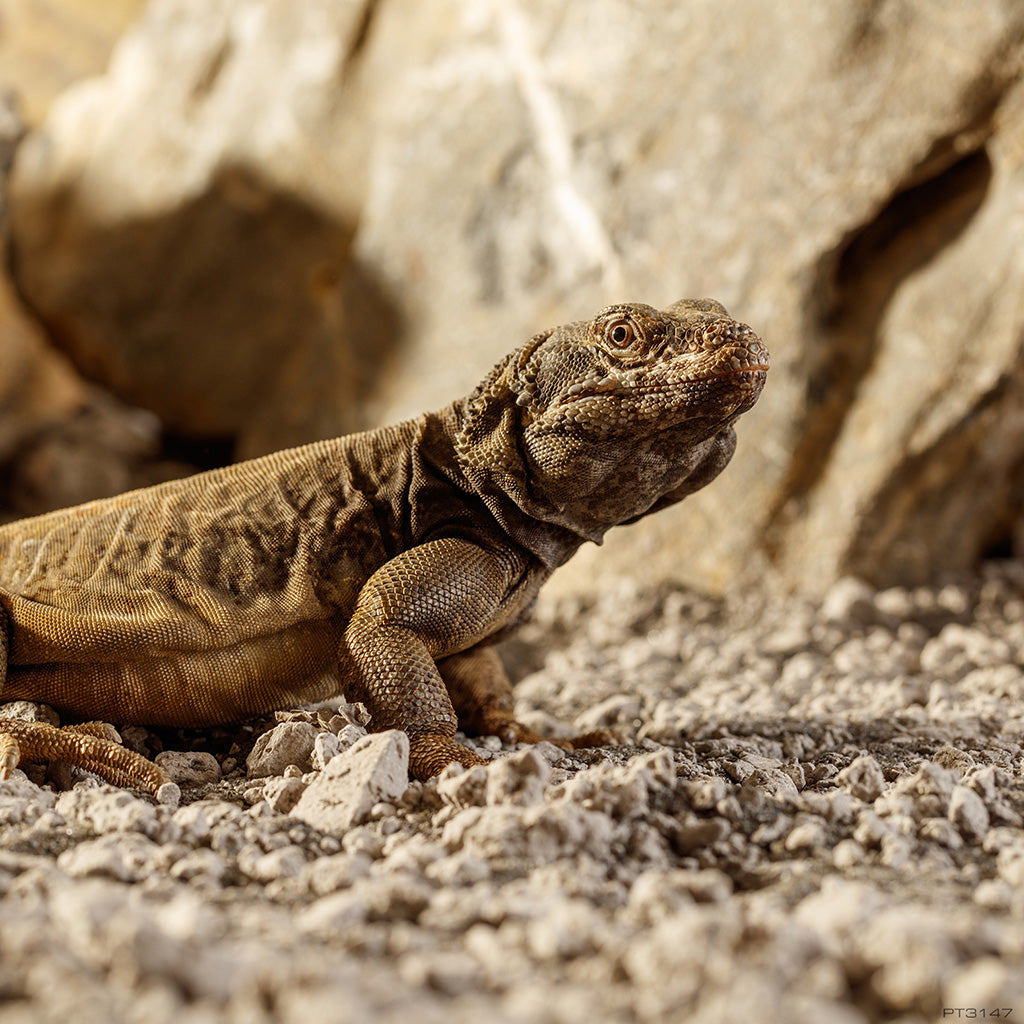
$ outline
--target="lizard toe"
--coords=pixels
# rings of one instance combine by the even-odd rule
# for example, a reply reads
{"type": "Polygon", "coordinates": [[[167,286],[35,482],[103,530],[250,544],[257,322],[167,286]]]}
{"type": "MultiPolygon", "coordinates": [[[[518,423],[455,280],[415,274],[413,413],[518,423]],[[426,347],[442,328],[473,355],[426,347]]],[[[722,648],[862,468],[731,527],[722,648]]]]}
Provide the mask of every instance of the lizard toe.
{"type": "Polygon", "coordinates": [[[606,745],[619,742],[618,738],[608,729],[599,729],[568,737],[548,737],[540,735],[536,731],[509,717],[504,717],[499,720],[492,720],[489,724],[488,732],[497,736],[506,744],[549,742],[565,751],[606,745]]]}
{"type": "Polygon", "coordinates": [[[21,751],[17,739],[8,732],[0,732],[0,781],[9,778],[11,771],[19,765],[21,758],[21,751]]]}

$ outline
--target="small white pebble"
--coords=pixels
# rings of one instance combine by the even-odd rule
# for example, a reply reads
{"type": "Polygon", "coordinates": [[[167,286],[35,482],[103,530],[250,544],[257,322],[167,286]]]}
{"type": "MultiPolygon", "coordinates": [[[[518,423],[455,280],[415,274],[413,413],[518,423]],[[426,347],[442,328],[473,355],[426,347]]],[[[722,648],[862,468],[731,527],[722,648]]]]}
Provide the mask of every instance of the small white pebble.
{"type": "Polygon", "coordinates": [[[173,809],[178,807],[180,803],[181,792],[179,786],[174,782],[168,782],[161,785],[156,791],[155,798],[158,803],[169,807],[173,809]]]}

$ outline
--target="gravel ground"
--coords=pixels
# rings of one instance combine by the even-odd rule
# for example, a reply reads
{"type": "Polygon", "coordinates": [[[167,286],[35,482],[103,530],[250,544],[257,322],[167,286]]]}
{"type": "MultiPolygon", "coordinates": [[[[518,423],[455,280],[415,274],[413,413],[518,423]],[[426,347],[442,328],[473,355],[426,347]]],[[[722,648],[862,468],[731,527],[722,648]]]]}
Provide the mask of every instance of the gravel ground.
{"type": "Polygon", "coordinates": [[[551,744],[505,752],[493,741],[469,741],[495,763],[409,786],[404,778],[405,737],[395,733],[365,735],[362,709],[337,703],[231,732],[184,733],[125,730],[125,742],[159,758],[182,786],[180,807],[81,780],[70,789],[67,769],[0,782],[0,1021],[140,1022],[483,1021],[492,1022],[673,1021],[843,1024],[1024,1017],[1024,565],[1002,561],[970,580],[936,589],[875,591],[843,580],[820,603],[748,593],[719,602],[684,590],[646,591],[624,584],[591,601],[548,602],[505,653],[523,679],[517,690],[521,718],[543,729],[612,727],[624,745],[565,756],[551,744]]]}

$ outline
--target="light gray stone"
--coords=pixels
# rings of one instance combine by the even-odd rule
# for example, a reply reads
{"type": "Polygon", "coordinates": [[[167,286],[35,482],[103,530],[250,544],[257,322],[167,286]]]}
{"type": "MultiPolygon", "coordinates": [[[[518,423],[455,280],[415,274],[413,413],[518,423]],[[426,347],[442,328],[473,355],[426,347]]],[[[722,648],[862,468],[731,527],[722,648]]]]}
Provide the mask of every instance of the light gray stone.
{"type": "Polygon", "coordinates": [[[869,755],[862,755],[856,759],[836,776],[836,782],[845,788],[855,797],[865,802],[872,802],[883,794],[886,788],[885,778],[880,767],[875,759],[869,755]]]}
{"type": "Polygon", "coordinates": [[[452,765],[443,770],[438,779],[436,793],[446,805],[459,809],[487,804],[490,774],[487,766],[477,765],[467,769],[460,765],[452,765]]]}
{"type": "Polygon", "coordinates": [[[982,840],[989,827],[989,813],[984,803],[978,794],[966,786],[956,785],[951,795],[948,811],[949,819],[959,830],[966,839],[976,841],[982,840]]]}
{"type": "Polygon", "coordinates": [[[295,765],[301,770],[308,770],[318,731],[311,724],[299,721],[287,721],[279,724],[258,738],[246,761],[248,777],[257,779],[282,774],[289,765],[295,765]]]}
{"type": "Polygon", "coordinates": [[[862,580],[848,576],[838,580],[830,587],[823,600],[822,612],[827,619],[840,622],[848,621],[863,623],[872,619],[875,614],[874,601],[874,590],[862,580]]]}
{"type": "Polygon", "coordinates": [[[0,706],[0,717],[5,717],[27,722],[41,722],[49,725],[60,726],[60,718],[52,708],[47,705],[23,700],[6,702],[0,706]]]}
{"type": "Polygon", "coordinates": [[[274,811],[284,814],[288,814],[299,800],[306,788],[306,783],[300,779],[284,777],[269,780],[264,788],[263,797],[274,811]]]}
{"type": "Polygon", "coordinates": [[[997,854],[997,864],[999,875],[1002,879],[1018,890],[1024,886],[1024,840],[1017,836],[1015,841],[1009,843],[997,854]]]}
{"type": "Polygon", "coordinates": [[[154,807],[149,801],[124,790],[116,790],[108,786],[95,788],[80,787],[60,794],[54,805],[54,809],[67,820],[90,829],[98,834],[128,832],[138,832],[152,838],[158,835],[170,809],[154,807]]]}
{"type": "Polygon", "coordinates": [[[343,749],[343,745],[338,736],[332,732],[319,732],[316,737],[311,758],[311,765],[314,771],[322,771],[333,757],[343,749]]]}
{"type": "Polygon", "coordinates": [[[139,833],[109,834],[82,842],[61,854],[57,859],[58,867],[72,877],[103,877],[125,882],[136,882],[144,880],[163,868],[164,857],[161,846],[139,833]]]}
{"type": "Polygon", "coordinates": [[[213,784],[221,778],[221,771],[219,763],[211,753],[200,751],[163,751],[154,758],[155,763],[168,773],[172,780],[180,787],[195,787],[213,784]]]}
{"type": "Polygon", "coordinates": [[[397,730],[369,735],[332,759],[325,769],[305,790],[290,814],[324,832],[339,835],[368,818],[374,805],[382,801],[398,801],[408,786],[409,741],[405,733],[397,730]]]}
{"type": "Polygon", "coordinates": [[[551,768],[547,761],[531,747],[508,757],[497,759],[488,766],[487,775],[486,802],[490,804],[506,803],[523,806],[538,803],[543,800],[545,787],[551,775],[551,768]]]}
{"type": "Polygon", "coordinates": [[[995,956],[988,955],[968,962],[959,967],[943,986],[943,1002],[950,1006],[1014,1008],[1024,1000],[1024,984],[1018,971],[995,956]]]}
{"type": "Polygon", "coordinates": [[[191,851],[174,863],[170,869],[170,876],[187,882],[198,879],[217,884],[222,883],[227,873],[227,864],[222,856],[207,848],[200,847],[191,851]]]}

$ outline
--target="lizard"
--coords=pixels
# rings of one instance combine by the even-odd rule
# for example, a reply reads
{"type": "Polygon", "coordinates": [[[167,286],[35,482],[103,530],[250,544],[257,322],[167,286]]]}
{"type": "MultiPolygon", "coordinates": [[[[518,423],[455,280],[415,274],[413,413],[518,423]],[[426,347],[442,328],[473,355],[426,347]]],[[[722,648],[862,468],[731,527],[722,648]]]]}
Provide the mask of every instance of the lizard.
{"type": "MultiPolygon", "coordinates": [[[[525,619],[543,582],[585,542],[600,543],[607,530],[670,506],[712,481],[730,461],[737,441],[733,423],[760,395],[771,360],[759,337],[712,299],[680,300],[662,311],[640,302],[606,306],[594,318],[543,331],[500,361],[470,396],[400,424],[307,445],[0,526],[0,697],[46,703],[79,720],[196,727],[236,721],[339,694],[367,705],[374,730],[401,729],[410,737],[409,774],[425,780],[455,761],[467,767],[484,761],[454,738],[458,729],[528,744],[541,738],[514,719],[511,686],[493,645],[525,619]]],[[[0,778],[21,761],[65,759],[116,783],[156,790],[169,779],[157,765],[110,740],[97,722],[64,728],[0,718],[0,778]]],[[[559,741],[567,749],[610,742],[611,734],[602,730],[559,741]]]]}

